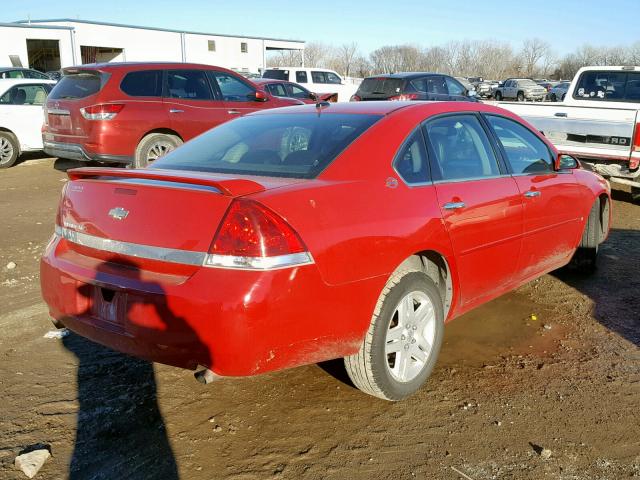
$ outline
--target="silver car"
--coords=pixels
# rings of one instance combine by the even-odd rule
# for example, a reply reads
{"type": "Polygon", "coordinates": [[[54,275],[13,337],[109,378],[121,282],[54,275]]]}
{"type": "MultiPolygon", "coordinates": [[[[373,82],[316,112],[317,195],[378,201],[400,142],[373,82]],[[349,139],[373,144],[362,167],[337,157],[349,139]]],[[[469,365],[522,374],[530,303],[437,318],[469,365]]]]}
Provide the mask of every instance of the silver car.
{"type": "Polygon", "coordinates": [[[523,101],[527,100],[540,101],[544,100],[547,94],[547,90],[530,79],[507,79],[503,86],[496,89],[495,95],[495,99],[499,101],[503,99],[515,99],[518,101],[523,101]]]}

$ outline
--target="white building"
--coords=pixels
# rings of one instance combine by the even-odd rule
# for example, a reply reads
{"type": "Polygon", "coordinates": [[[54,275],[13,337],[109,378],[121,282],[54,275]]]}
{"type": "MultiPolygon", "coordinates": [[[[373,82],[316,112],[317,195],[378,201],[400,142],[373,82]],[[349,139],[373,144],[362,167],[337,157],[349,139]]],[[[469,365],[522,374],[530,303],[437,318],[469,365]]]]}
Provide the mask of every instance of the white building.
{"type": "Polygon", "coordinates": [[[266,67],[266,51],[271,50],[303,50],[305,45],[303,41],[195,32],[70,19],[20,21],[15,23],[0,23],[0,67],[13,66],[26,66],[43,71],[57,70],[64,67],[88,63],[116,61],[166,61],[199,63],[222,66],[241,72],[257,72],[266,67]]]}

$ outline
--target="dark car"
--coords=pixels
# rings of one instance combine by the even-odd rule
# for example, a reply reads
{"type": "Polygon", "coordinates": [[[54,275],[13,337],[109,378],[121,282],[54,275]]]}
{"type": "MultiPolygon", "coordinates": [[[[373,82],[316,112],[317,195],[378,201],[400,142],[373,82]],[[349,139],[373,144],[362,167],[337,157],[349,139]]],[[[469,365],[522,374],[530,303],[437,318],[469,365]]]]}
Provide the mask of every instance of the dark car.
{"type": "Polygon", "coordinates": [[[351,97],[351,101],[396,100],[420,100],[443,101],[477,101],[459,81],[448,75],[433,73],[398,73],[372,76],[364,79],[355,94],[351,97]]]}
{"type": "Polygon", "coordinates": [[[23,78],[30,79],[39,79],[48,80],[51,78],[43,73],[39,71],[27,68],[19,67],[6,67],[4,68],[0,68],[0,79],[9,78],[15,78],[19,79],[23,78]]]}
{"type": "Polygon", "coordinates": [[[262,87],[272,95],[276,97],[285,97],[297,99],[304,103],[315,103],[319,101],[337,102],[338,93],[331,93],[317,94],[294,82],[265,78],[251,80],[256,84],[262,87]]]}

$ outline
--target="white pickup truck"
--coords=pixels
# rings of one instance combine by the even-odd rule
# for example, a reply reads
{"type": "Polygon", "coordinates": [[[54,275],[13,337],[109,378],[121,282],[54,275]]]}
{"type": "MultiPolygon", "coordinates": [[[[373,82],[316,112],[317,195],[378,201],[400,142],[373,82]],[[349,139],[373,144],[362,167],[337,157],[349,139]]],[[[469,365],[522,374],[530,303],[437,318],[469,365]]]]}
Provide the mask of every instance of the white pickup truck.
{"type": "Polygon", "coordinates": [[[288,67],[275,67],[271,68],[267,68],[263,73],[262,77],[265,78],[281,80],[298,83],[310,91],[319,95],[332,94],[336,97],[333,101],[348,102],[357,89],[361,79],[357,79],[357,84],[352,78],[342,78],[339,74],[332,70],[320,68],[288,67]]]}
{"type": "Polygon", "coordinates": [[[535,104],[531,103],[497,102],[499,106],[513,112],[527,120],[538,129],[562,152],[578,158],[584,166],[608,178],[613,183],[631,185],[634,200],[640,201],[640,67],[585,67],[579,70],[569,87],[563,102],[535,104]]]}

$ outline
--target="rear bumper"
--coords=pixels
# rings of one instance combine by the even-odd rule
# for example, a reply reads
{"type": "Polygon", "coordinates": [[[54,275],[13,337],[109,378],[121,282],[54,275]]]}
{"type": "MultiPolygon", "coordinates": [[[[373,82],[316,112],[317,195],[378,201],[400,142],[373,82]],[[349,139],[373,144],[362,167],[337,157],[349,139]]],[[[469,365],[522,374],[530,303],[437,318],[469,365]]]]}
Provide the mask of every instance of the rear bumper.
{"type": "Polygon", "coordinates": [[[380,278],[338,286],[329,286],[323,282],[315,264],[270,271],[253,271],[199,267],[191,274],[185,276],[147,271],[106,262],[67,249],[64,239],[55,239],[47,248],[41,262],[41,290],[52,317],[80,335],[124,353],[149,360],[190,369],[202,364],[221,376],[246,376],[350,355],[357,351],[370,320],[376,300],[385,280],[380,278]],[[110,301],[105,301],[105,291],[107,297],[115,292],[110,301]]]}
{"type": "Polygon", "coordinates": [[[44,140],[44,151],[50,156],[81,161],[93,161],[113,163],[119,163],[128,164],[132,163],[132,158],[127,156],[115,155],[98,154],[87,151],[82,145],[70,143],[56,142],[44,140]]]}

